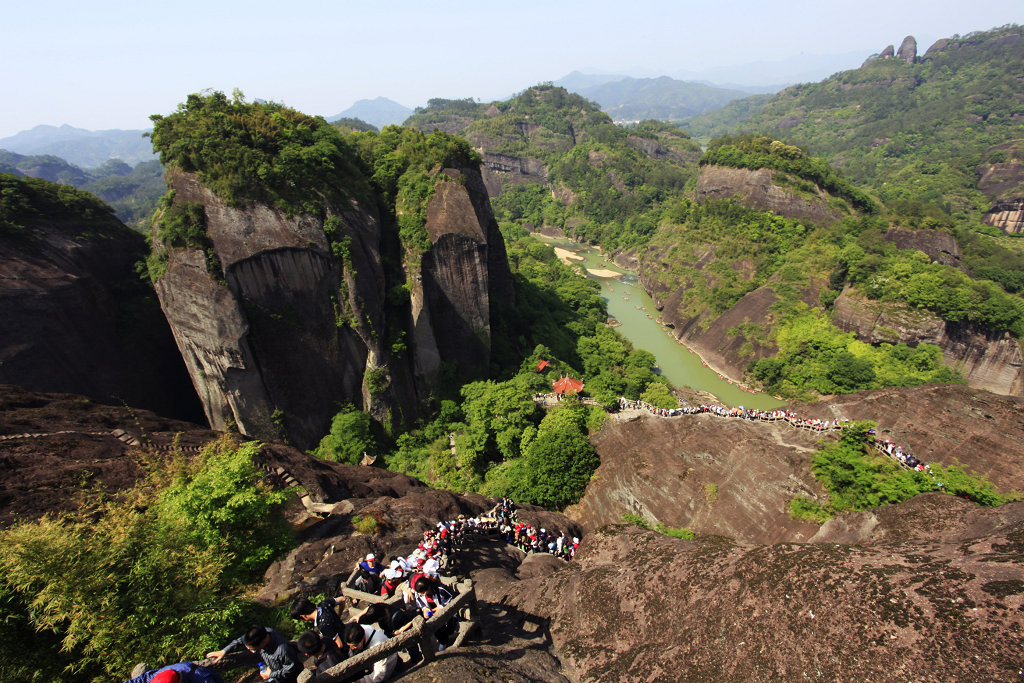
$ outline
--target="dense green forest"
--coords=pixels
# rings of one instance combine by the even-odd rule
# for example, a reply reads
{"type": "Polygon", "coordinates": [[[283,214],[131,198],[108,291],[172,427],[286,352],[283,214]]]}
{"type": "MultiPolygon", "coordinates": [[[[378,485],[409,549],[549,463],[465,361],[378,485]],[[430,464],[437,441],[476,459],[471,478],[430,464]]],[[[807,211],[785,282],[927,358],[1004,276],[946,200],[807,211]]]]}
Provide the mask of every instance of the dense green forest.
{"type": "MultiPolygon", "coordinates": [[[[1020,336],[1024,328],[1024,308],[1016,295],[1024,284],[1024,251],[1012,238],[980,225],[980,215],[989,203],[978,188],[975,171],[979,163],[1013,160],[1005,140],[1023,136],[1021,123],[1008,109],[1018,88],[1020,44],[1005,38],[1020,30],[1012,27],[958,39],[913,66],[897,60],[878,60],[822,82],[788,89],[761,107],[750,106],[748,120],[781,122],[767,134],[725,134],[711,141],[699,164],[773,169],[773,181],[789,194],[830,197],[828,205],[847,217],[834,225],[813,225],[741,207],[728,200],[696,206],[687,196],[696,172],[687,162],[665,168],[658,157],[639,158],[622,151],[642,135],[662,146],[670,125],[646,123],[620,132],[619,138],[603,129],[573,138],[557,135],[568,126],[548,123],[568,96],[541,85],[508,102],[485,105],[467,101],[440,101],[420,112],[422,124],[455,126],[486,152],[541,158],[548,166],[546,182],[508,184],[492,201],[499,221],[516,225],[553,227],[610,251],[633,251],[666,292],[682,292],[681,312],[706,326],[756,288],[769,287],[777,298],[767,323],[745,323],[730,332],[741,337],[753,379],[784,395],[808,399],[820,393],[961,379],[943,364],[935,348],[910,349],[884,344],[873,348],[834,328],[828,320],[828,309],[846,284],[858,295],[885,305],[921,309],[951,323],[1020,336]],[[897,249],[883,237],[889,226],[950,232],[961,246],[966,271],[922,260],[922,253],[897,249]],[[834,367],[853,356],[872,369],[843,376],[834,367]],[[925,143],[904,137],[910,129],[939,131],[925,143]],[[973,127],[966,137],[957,133],[961,120],[973,127]],[[852,160],[873,158],[878,163],[856,165],[852,160]],[[1000,102],[983,116],[987,103],[1000,102]],[[765,353],[775,357],[755,364],[765,353]],[[640,179],[631,187],[623,178],[640,179]]],[[[739,130],[762,130],[746,123],[739,130]]],[[[572,128],[587,126],[582,118],[572,128]]]]}
{"type": "Polygon", "coordinates": [[[12,174],[0,173],[0,237],[26,235],[28,226],[47,219],[75,222],[87,227],[91,222],[109,226],[117,223],[109,206],[91,194],[68,185],[49,182],[39,178],[31,177],[21,178],[12,174]]]}

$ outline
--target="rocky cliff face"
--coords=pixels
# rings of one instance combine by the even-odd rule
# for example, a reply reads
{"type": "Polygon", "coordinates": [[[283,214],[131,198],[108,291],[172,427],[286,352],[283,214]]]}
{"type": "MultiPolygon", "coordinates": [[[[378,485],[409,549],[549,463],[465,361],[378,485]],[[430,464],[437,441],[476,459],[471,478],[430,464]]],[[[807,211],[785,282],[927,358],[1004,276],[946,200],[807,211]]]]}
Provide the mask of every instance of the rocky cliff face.
{"type": "Polygon", "coordinates": [[[946,322],[927,311],[914,309],[902,304],[877,302],[861,297],[848,288],[835,300],[832,315],[832,322],[843,331],[854,331],[861,340],[871,343],[907,343],[913,345],[923,342],[934,344],[942,349],[945,362],[963,373],[971,387],[987,390],[1006,395],[1024,395],[1024,374],[1021,369],[1024,361],[1018,341],[1007,333],[992,333],[976,329],[968,325],[946,322]]]}
{"type": "Polygon", "coordinates": [[[901,249],[913,249],[925,253],[933,262],[958,268],[966,272],[966,268],[961,264],[961,254],[958,244],[952,235],[934,230],[914,230],[898,228],[890,228],[885,235],[886,240],[892,242],[901,249]]]}
{"type": "Polygon", "coordinates": [[[427,227],[432,245],[422,257],[421,279],[413,284],[409,305],[386,303],[388,280],[381,260],[386,244],[376,208],[356,204],[331,209],[340,226],[333,241],[346,245],[339,253],[331,248],[320,219],[307,215],[289,216],[269,206],[251,202],[239,207],[228,206],[190,174],[175,172],[169,178],[176,202],[199,202],[205,209],[207,234],[224,276],[210,272],[208,255],[198,248],[170,248],[166,272],[156,284],[159,298],[211,425],[218,430],[234,426],[242,433],[263,438],[287,438],[300,448],[312,448],[326,431],[339,405],[350,403],[388,424],[414,418],[420,401],[427,397],[441,362],[451,360],[467,374],[488,366],[490,302],[511,298],[511,280],[500,235],[484,203],[486,194],[476,169],[453,172],[472,178],[464,185],[446,182],[431,202],[427,227]],[[394,329],[408,331],[407,351],[398,350],[386,336],[394,329]]]}
{"type": "Polygon", "coordinates": [[[1009,234],[1019,234],[1024,232],[1024,145],[1018,140],[991,147],[986,153],[989,161],[977,167],[978,188],[994,203],[982,219],[984,224],[1000,228],[1009,234]]]}
{"type": "Polygon", "coordinates": [[[620,521],[623,514],[639,514],[651,523],[690,529],[700,534],[727,536],[740,542],[765,543],[808,540],[819,526],[790,519],[788,502],[798,495],[816,497],[824,493],[810,474],[809,463],[821,435],[801,431],[780,423],[753,423],[707,415],[666,418],[643,413],[608,423],[593,441],[602,461],[581,502],[569,512],[589,531],[620,521]]]}
{"type": "Polygon", "coordinates": [[[483,158],[482,175],[489,196],[497,196],[507,187],[512,185],[534,183],[546,183],[548,174],[548,167],[540,159],[488,152],[481,147],[477,149],[483,158]]]}
{"type": "Polygon", "coordinates": [[[832,222],[840,219],[842,214],[828,206],[828,195],[820,190],[803,196],[788,191],[780,186],[778,172],[768,169],[753,170],[710,165],[701,167],[695,192],[697,200],[736,198],[744,205],[753,209],[771,211],[783,216],[818,223],[832,222]]]}
{"type": "Polygon", "coordinates": [[[64,215],[51,208],[40,208],[18,233],[6,234],[0,228],[0,362],[0,383],[14,384],[35,390],[78,393],[108,404],[130,403],[176,417],[199,420],[202,414],[153,293],[135,274],[135,263],[146,256],[145,240],[110,215],[90,218],[80,215],[64,215]]]}
{"type": "Polygon", "coordinates": [[[447,169],[441,172],[452,180],[439,183],[427,207],[427,229],[433,247],[423,256],[421,278],[413,287],[414,324],[416,339],[416,375],[433,380],[442,362],[452,363],[463,377],[483,376],[487,373],[490,359],[490,313],[492,296],[495,302],[509,302],[515,297],[503,239],[491,211],[486,189],[479,174],[469,169],[447,169]]]}

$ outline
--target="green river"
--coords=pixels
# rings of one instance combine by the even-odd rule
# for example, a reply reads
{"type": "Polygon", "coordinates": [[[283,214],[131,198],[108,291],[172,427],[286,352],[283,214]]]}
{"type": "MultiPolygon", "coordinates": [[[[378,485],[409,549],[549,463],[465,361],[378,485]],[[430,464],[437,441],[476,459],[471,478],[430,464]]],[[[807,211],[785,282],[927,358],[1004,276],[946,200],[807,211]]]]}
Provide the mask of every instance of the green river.
{"type": "Polygon", "coordinates": [[[609,314],[621,323],[617,330],[636,347],[649,351],[655,356],[662,375],[677,386],[691,388],[712,393],[728,406],[741,406],[758,409],[772,409],[784,403],[765,393],[751,393],[722,378],[713,370],[703,365],[700,357],[676,339],[671,330],[658,323],[659,314],[652,300],[641,287],[635,274],[607,261],[598,249],[563,239],[553,239],[537,235],[547,244],[572,252],[585,260],[576,262],[592,270],[615,271],[615,277],[601,277],[588,272],[588,277],[600,283],[602,296],[606,300],[609,314]]]}

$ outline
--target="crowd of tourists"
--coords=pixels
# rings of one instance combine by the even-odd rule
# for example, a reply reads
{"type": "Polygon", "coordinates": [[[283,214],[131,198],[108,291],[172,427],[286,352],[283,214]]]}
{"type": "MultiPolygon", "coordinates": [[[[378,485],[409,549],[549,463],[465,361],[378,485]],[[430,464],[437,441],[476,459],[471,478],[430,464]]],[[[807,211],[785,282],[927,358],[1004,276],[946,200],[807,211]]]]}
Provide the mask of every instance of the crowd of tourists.
{"type": "Polygon", "coordinates": [[[518,521],[517,508],[511,500],[503,498],[495,510],[499,524],[499,530],[507,543],[516,547],[526,554],[537,553],[547,553],[567,561],[572,560],[580,542],[578,537],[570,537],[563,531],[553,530],[549,532],[546,528],[540,527],[518,521]]]}
{"type": "MultiPolygon", "coordinates": [[[[305,597],[295,600],[290,609],[290,616],[311,626],[293,642],[271,627],[255,625],[219,650],[207,653],[206,658],[215,664],[228,654],[243,648],[259,656],[259,678],[272,683],[294,683],[305,667],[313,670],[316,677],[353,656],[400,634],[412,627],[417,615],[428,621],[454,598],[453,592],[442,580],[454,549],[462,547],[470,534],[502,534],[507,542],[527,552],[549,552],[568,561],[574,555],[580,539],[574,537],[570,543],[564,533],[546,531],[518,521],[517,506],[513,501],[503,498],[489,514],[467,518],[463,514],[425,531],[412,552],[396,556],[385,565],[373,552],[368,554],[353,567],[352,586],[357,590],[387,599],[401,593],[402,599],[370,603],[347,622],[340,616],[350,603],[355,608],[359,601],[344,597],[328,597],[315,604],[305,597]]],[[[141,673],[125,683],[224,683],[217,670],[188,661],[141,673]]],[[[394,675],[403,658],[397,652],[379,659],[348,680],[363,683],[383,683],[394,675]]],[[[456,615],[434,633],[438,652],[451,647],[458,636],[459,621],[456,615]]],[[[422,656],[415,646],[405,650],[405,667],[418,663],[422,656]]]]}

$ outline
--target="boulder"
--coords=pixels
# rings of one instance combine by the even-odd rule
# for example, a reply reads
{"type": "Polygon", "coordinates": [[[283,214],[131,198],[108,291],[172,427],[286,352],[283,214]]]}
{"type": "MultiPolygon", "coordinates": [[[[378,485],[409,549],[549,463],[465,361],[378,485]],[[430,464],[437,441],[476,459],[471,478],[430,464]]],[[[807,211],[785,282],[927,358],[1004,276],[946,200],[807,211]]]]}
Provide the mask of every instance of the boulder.
{"type": "Polygon", "coordinates": [[[915,63],[917,55],[917,48],[916,39],[912,36],[907,35],[903,40],[896,54],[896,58],[911,64],[915,63]]]}

